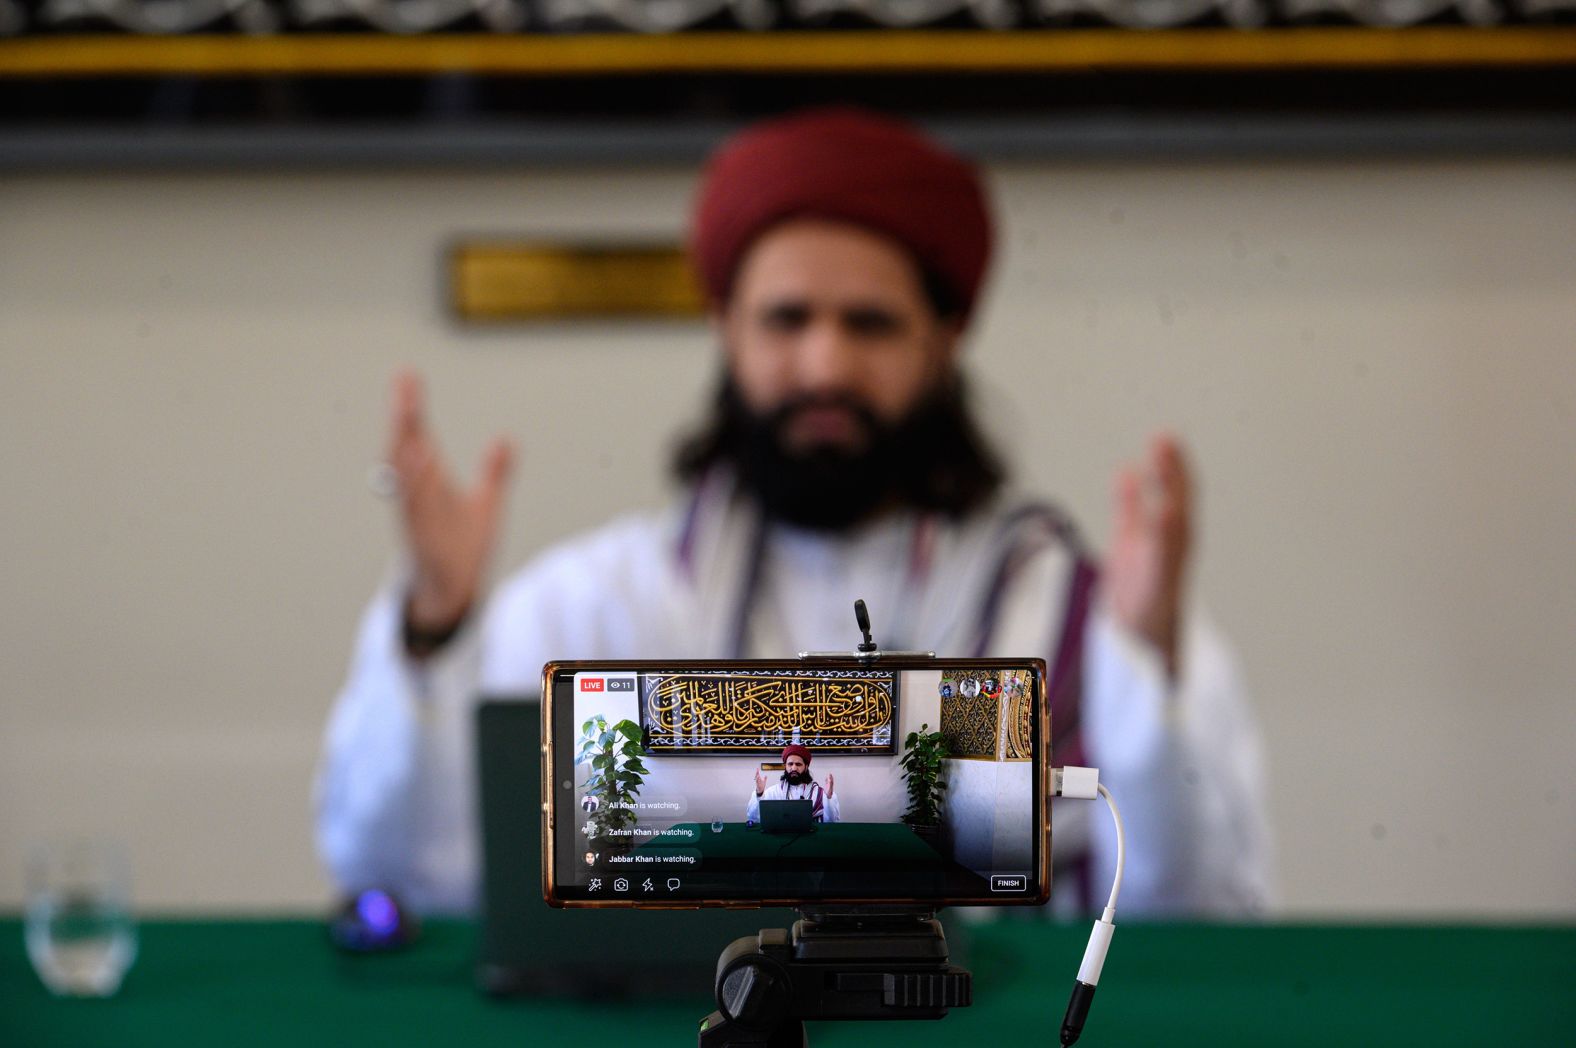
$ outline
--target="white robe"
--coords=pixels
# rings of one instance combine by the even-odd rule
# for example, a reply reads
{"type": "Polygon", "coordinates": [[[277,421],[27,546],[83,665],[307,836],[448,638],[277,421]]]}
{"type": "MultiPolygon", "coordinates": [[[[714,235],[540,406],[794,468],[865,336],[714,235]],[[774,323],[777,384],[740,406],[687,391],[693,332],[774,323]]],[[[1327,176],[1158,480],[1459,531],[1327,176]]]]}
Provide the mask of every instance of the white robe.
{"type": "MultiPolygon", "coordinates": [[[[405,656],[400,636],[401,572],[376,593],[362,620],[349,673],[331,713],[315,789],[316,845],[334,881],[345,890],[374,885],[394,890],[421,912],[466,912],[478,894],[479,838],[474,775],[474,704],[479,694],[537,694],[547,660],[733,657],[738,597],[759,521],[754,510],[724,491],[678,502],[662,512],[625,517],[549,549],[505,580],[447,647],[421,663],[405,656]],[[681,533],[691,535],[689,558],[676,556],[681,533]]],[[[1260,913],[1269,899],[1270,859],[1259,736],[1228,650],[1196,607],[1186,614],[1180,681],[1169,683],[1156,651],[1126,633],[1098,606],[1084,634],[1083,738],[1088,757],[1122,806],[1128,846],[1121,910],[1125,913],[1239,916],[1260,913]]],[[[942,656],[973,655],[975,628],[1001,556],[1014,503],[1003,499],[957,522],[895,512],[837,537],[777,526],[769,529],[741,656],[786,658],[801,650],[849,650],[858,639],[851,610],[856,597],[866,599],[882,647],[933,650],[942,656]],[[923,576],[911,570],[919,534],[928,535],[923,576]]],[[[999,620],[984,655],[1052,657],[1074,558],[1064,544],[1051,540],[1022,561],[999,600],[999,620]]],[[[1059,800],[1053,804],[1053,859],[1090,853],[1095,896],[1102,904],[1114,867],[1115,839],[1099,802],[1059,800]]]]}

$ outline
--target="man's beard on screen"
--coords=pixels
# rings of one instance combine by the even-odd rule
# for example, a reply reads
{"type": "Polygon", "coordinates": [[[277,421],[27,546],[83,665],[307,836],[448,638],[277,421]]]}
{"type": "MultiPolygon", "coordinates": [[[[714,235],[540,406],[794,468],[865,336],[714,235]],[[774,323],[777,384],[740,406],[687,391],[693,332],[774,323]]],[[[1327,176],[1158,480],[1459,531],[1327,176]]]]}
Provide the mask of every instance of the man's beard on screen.
{"type": "Polygon", "coordinates": [[[803,772],[793,773],[785,772],[782,777],[787,784],[793,786],[800,786],[808,784],[812,781],[811,775],[807,772],[803,772]]]}
{"type": "Polygon", "coordinates": [[[991,498],[1005,477],[1004,469],[968,411],[960,378],[948,381],[930,393],[905,416],[891,423],[880,420],[868,405],[849,395],[799,395],[763,415],[748,408],[730,376],[723,378],[712,414],[700,431],[682,444],[675,458],[675,473],[692,482],[717,462],[732,466],[739,488],[754,497],[768,518],[819,531],[845,531],[885,508],[900,506],[962,516],[991,498]],[[827,407],[846,409],[864,435],[863,446],[854,450],[830,446],[790,452],[784,439],[795,417],[805,410],[827,407]]]}

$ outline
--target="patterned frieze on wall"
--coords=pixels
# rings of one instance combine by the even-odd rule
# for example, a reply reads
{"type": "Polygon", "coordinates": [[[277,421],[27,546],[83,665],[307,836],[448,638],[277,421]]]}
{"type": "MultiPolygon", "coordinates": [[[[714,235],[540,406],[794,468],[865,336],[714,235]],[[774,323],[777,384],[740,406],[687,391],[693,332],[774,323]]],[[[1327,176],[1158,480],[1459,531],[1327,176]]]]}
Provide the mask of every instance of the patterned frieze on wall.
{"type": "Polygon", "coordinates": [[[565,33],[622,30],[652,34],[719,28],[748,30],[841,28],[862,25],[896,29],[940,27],[995,30],[1095,23],[1142,29],[1224,24],[1241,28],[1338,23],[1391,27],[1444,23],[1475,25],[1542,21],[1576,11],[1576,0],[35,0],[0,0],[0,34],[118,29],[136,34],[163,35],[214,31],[265,34],[343,28],[402,34],[463,30],[497,33],[565,33]]]}

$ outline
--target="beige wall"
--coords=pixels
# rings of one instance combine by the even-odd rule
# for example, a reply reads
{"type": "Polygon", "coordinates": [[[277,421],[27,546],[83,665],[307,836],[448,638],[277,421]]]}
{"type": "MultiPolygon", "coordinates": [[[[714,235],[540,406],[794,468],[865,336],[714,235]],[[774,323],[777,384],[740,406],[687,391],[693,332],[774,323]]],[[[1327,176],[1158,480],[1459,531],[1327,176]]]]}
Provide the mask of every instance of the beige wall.
{"type": "MultiPolygon", "coordinates": [[[[1061,496],[1097,539],[1107,523],[1107,477],[1156,425],[1174,426],[1192,446],[1204,481],[1199,589],[1238,644],[1270,745],[1283,907],[1290,914],[1576,915],[1576,788],[1569,777],[1576,731],[1576,423],[1576,161],[1013,166],[991,172],[1011,232],[970,359],[993,429],[1008,435],[1027,483],[1061,496]]],[[[20,902],[23,843],[47,833],[114,831],[131,843],[141,902],[155,909],[315,908],[329,897],[309,843],[309,785],[322,721],[342,671],[356,615],[393,554],[391,522],[363,481],[381,443],[387,375],[403,361],[427,371],[446,445],[469,470],[492,431],[512,433],[524,451],[504,562],[620,509],[660,500],[665,438],[698,407],[713,371],[706,330],[683,323],[460,331],[443,316],[440,252],[458,233],[675,233],[691,186],[686,173],[523,172],[509,174],[7,177],[0,180],[0,579],[0,908],[20,902]],[[553,506],[532,492],[561,484],[574,495],[553,506]]]]}

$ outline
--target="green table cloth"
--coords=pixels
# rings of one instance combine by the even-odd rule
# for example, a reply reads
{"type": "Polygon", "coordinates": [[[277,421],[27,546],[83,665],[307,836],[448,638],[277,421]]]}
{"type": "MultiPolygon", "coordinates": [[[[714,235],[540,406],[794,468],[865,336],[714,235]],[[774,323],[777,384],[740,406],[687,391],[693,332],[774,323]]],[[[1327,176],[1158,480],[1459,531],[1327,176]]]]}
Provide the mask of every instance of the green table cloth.
{"type": "MultiPolygon", "coordinates": [[[[50,998],[27,965],[19,920],[0,920],[0,1045],[80,1048],[196,1045],[251,1046],[509,1046],[694,1045],[698,1021],[712,1006],[705,986],[686,998],[655,1002],[493,1001],[473,991],[470,976],[475,929],[464,923],[429,923],[419,943],[397,955],[346,958],[330,949],[321,922],[306,920],[159,920],[142,922],[140,955],[119,995],[110,1001],[50,998]]],[[[1272,926],[1156,925],[1120,923],[1082,1044],[1092,1046],[1390,1046],[1564,1046],[1576,1043],[1576,927],[1272,926]]],[[[1007,921],[975,929],[967,960],[975,976],[975,1004],[936,1022],[811,1024],[812,1046],[1052,1045],[1088,932],[1087,926],[1007,921]]]]}

